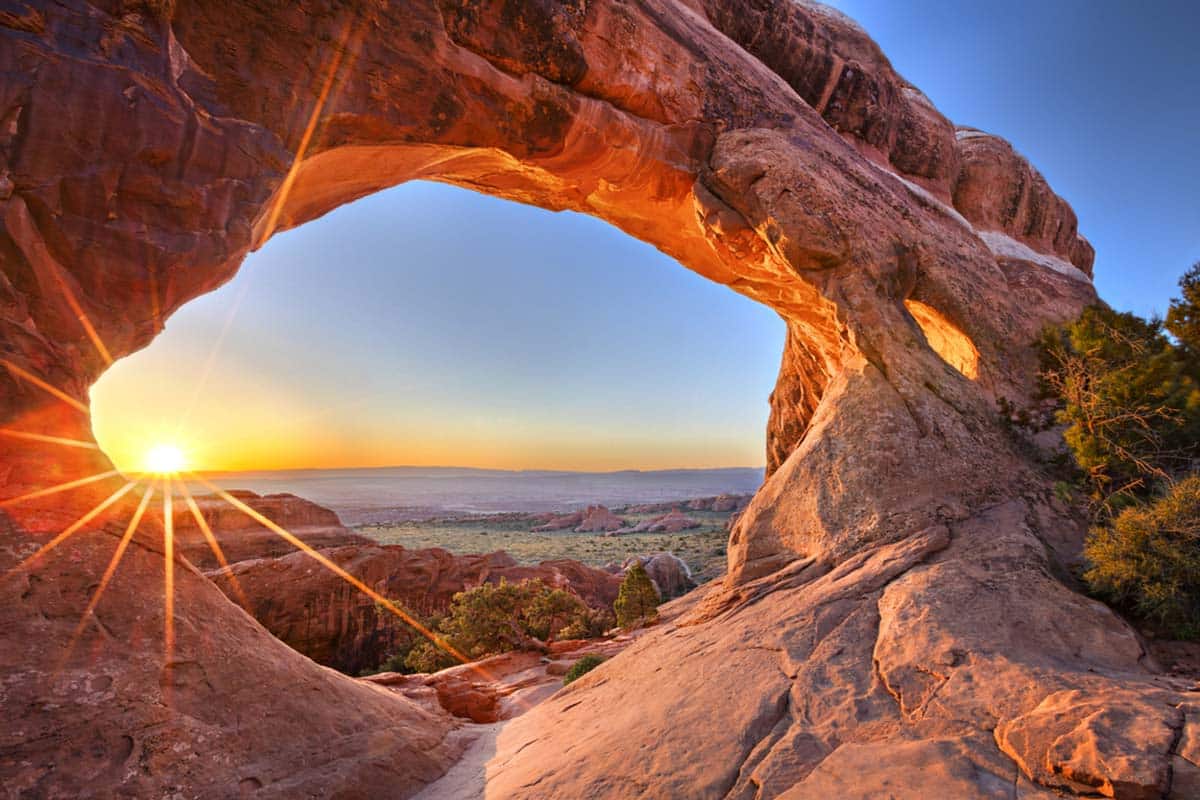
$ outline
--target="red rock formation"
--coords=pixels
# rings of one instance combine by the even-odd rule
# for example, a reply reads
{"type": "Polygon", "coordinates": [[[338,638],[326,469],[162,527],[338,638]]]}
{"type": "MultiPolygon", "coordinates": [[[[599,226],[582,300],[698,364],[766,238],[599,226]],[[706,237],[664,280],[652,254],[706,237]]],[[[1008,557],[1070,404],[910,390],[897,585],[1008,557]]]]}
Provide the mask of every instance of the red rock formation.
{"type": "MultiPolygon", "coordinates": [[[[246,610],[276,637],[317,662],[352,675],[378,666],[400,646],[418,635],[410,626],[304,554],[295,551],[283,557],[244,561],[208,575],[235,602],[247,601],[246,610]]],[[[456,593],[487,582],[539,579],[552,586],[567,589],[595,608],[611,608],[619,590],[620,577],[568,560],[547,561],[535,566],[521,566],[503,552],[480,555],[459,556],[438,548],[416,549],[368,544],[337,547],[323,551],[327,558],[421,620],[445,611],[456,593]]]]}
{"type": "Polygon", "coordinates": [[[583,522],[583,512],[576,511],[566,514],[550,516],[544,523],[531,528],[531,532],[548,532],[562,530],[573,529],[583,522]]]}
{"type": "MultiPolygon", "coordinates": [[[[781,314],[789,329],[768,432],[771,476],[733,528],[726,581],[688,595],[680,624],[658,626],[590,676],[507,725],[485,777],[492,797],[872,797],[881,794],[1008,797],[1085,786],[1121,796],[1184,796],[1197,714],[1178,680],[1159,675],[1121,619],[1054,579],[1082,528],[1052,506],[1046,477],[997,421],[996,398],[1023,405],[1033,390],[1035,334],[1095,299],[1072,216],[1027,163],[997,140],[959,135],[847,17],[805,1],[640,0],[634,3],[450,2],[60,2],[16,3],[0,17],[0,424],[8,432],[0,462],[0,497],[8,499],[109,469],[102,453],[44,437],[91,442],[86,390],[111,360],[147,344],[178,305],[229,280],[250,247],[360,196],[412,178],[434,178],[534,205],[592,213],[781,314]],[[974,378],[937,352],[949,334],[975,348],[974,378]]],[[[405,700],[316,667],[269,636],[178,560],[173,655],[164,655],[161,545],[152,531],[137,536],[71,658],[59,663],[131,508],[120,501],[36,566],[0,583],[0,666],[4,679],[0,774],[6,788],[52,794],[314,795],[405,796],[436,777],[456,756],[448,722],[405,700]]],[[[115,478],[6,505],[0,567],[5,572],[121,484],[115,478]]]]}
{"type": "MultiPolygon", "coordinates": [[[[292,494],[275,494],[264,496],[246,490],[232,490],[232,494],[313,548],[324,548],[351,545],[371,545],[374,541],[345,529],[335,512],[292,494]]],[[[284,556],[297,551],[294,546],[221,498],[214,496],[195,496],[196,504],[228,563],[261,558],[284,556]]],[[[202,570],[216,569],[220,565],[195,517],[186,505],[179,503],[174,506],[174,532],[177,551],[202,570]]]]}
{"type": "Polygon", "coordinates": [[[665,532],[674,533],[700,527],[702,523],[675,508],[668,513],[664,515],[643,521],[635,525],[612,530],[610,535],[621,535],[629,533],[656,532],[665,532]]]}
{"type": "Polygon", "coordinates": [[[706,509],[715,512],[736,512],[747,506],[753,495],[737,495],[723,494],[714,498],[706,509]]]}
{"type": "Polygon", "coordinates": [[[754,496],[750,494],[723,494],[715,496],[695,498],[684,503],[678,501],[651,503],[633,504],[620,510],[625,514],[661,514],[668,513],[684,505],[690,510],[705,510],[717,512],[726,512],[735,511],[745,507],[754,496]]]}
{"type": "Polygon", "coordinates": [[[579,524],[574,528],[574,532],[601,532],[617,530],[626,526],[625,521],[614,515],[609,509],[602,505],[595,505],[587,507],[579,524]]]}
{"type": "Polygon", "coordinates": [[[545,523],[532,528],[532,532],[550,532],[560,530],[572,530],[576,532],[599,532],[615,530],[624,526],[625,522],[615,515],[606,507],[602,505],[592,505],[583,510],[560,515],[551,516],[545,523]]]}
{"type": "Polygon", "coordinates": [[[701,523],[678,510],[674,510],[668,514],[650,521],[646,529],[650,532],[664,532],[673,533],[700,527],[701,523]]]}

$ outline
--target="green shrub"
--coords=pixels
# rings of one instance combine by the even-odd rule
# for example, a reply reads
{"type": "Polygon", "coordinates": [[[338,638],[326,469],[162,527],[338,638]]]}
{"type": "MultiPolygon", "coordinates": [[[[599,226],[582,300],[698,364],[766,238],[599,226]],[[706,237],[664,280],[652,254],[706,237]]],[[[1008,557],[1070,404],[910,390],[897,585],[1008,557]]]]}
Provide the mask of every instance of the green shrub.
{"type": "MultiPolygon", "coordinates": [[[[512,583],[502,579],[498,585],[489,583],[455,594],[447,614],[438,625],[437,631],[449,646],[471,660],[514,650],[543,649],[548,641],[558,638],[570,638],[563,634],[588,629],[591,611],[578,597],[562,589],[552,588],[536,578],[512,583]]],[[[416,645],[404,660],[407,667],[419,672],[432,672],[455,664],[458,660],[444,648],[426,640],[416,645]]]]}
{"type": "Polygon", "coordinates": [[[557,639],[588,639],[599,638],[616,625],[616,621],[613,612],[605,609],[587,609],[585,613],[579,615],[569,624],[560,630],[557,639]]]}
{"type": "Polygon", "coordinates": [[[1172,298],[1165,322],[1165,328],[1175,339],[1178,344],[1188,355],[1194,364],[1200,364],[1200,261],[1191,267],[1181,278],[1178,283],[1182,297],[1172,298]]]}
{"type": "Polygon", "coordinates": [[[1096,505],[1110,513],[1151,495],[1165,481],[1189,465],[1200,443],[1200,389],[1186,351],[1166,338],[1161,323],[1100,306],[1086,308],[1079,319],[1043,335],[1041,376],[1048,393],[1060,401],[1058,421],[1067,426],[1063,435],[1077,465],[1088,478],[1096,505]]]}
{"type": "Polygon", "coordinates": [[[1091,565],[1084,578],[1094,592],[1112,602],[1161,625],[1172,635],[1182,638],[1197,638],[1200,634],[1200,477],[1192,476],[1178,483],[1157,500],[1124,510],[1108,525],[1098,526],[1091,531],[1085,546],[1085,554],[1091,565]]]}
{"type": "Polygon", "coordinates": [[[604,662],[604,658],[594,654],[588,654],[579,659],[566,673],[563,681],[564,685],[568,685],[592,670],[604,662]]]}
{"type": "Polygon", "coordinates": [[[627,571],[620,587],[618,597],[614,605],[614,609],[617,623],[623,628],[632,627],[657,616],[657,608],[661,601],[659,594],[639,559],[627,571]]]}

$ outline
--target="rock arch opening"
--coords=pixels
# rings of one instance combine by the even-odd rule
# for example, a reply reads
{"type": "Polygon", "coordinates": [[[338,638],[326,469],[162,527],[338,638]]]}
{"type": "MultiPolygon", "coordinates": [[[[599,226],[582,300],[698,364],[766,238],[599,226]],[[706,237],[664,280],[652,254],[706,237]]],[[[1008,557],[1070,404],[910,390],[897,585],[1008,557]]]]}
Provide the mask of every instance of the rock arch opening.
{"type": "Polygon", "coordinates": [[[693,277],[666,256],[587,216],[550,213],[437,183],[413,182],[371,196],[267,243],[225,287],[180,311],[153,345],[117,363],[92,390],[97,440],[125,472],[140,471],[144,452],[160,439],[175,440],[189,452],[191,468],[209,471],[444,465],[495,469],[608,471],[762,465],[766,401],[778,367],[779,317],[718,285],[693,277]]]}
{"type": "Polygon", "coordinates": [[[975,380],[979,377],[979,354],[972,341],[961,330],[935,309],[917,300],[909,298],[905,300],[905,306],[921,329],[927,343],[942,359],[968,379],[975,380]]]}

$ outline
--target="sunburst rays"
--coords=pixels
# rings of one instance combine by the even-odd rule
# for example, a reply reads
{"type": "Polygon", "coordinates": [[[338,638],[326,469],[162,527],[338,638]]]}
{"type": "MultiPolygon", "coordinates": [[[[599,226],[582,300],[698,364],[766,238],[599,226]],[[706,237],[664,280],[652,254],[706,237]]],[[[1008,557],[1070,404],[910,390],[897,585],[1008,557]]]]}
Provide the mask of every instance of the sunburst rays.
{"type": "Polygon", "coordinates": [[[144,493],[120,540],[98,585],[82,615],[80,620],[73,633],[67,648],[61,660],[60,669],[68,660],[73,650],[104,594],[144,516],[154,493],[154,489],[151,485],[144,493]]]}
{"type": "Polygon", "coordinates": [[[202,513],[186,484],[183,480],[177,479],[176,483],[197,526],[200,530],[220,566],[224,570],[240,604],[248,613],[252,613],[252,607],[246,594],[237,578],[229,568],[229,564],[223,550],[202,513]]]}
{"type": "Polygon", "coordinates": [[[90,414],[88,406],[81,401],[7,359],[0,358],[0,365],[4,366],[14,377],[25,381],[39,388],[74,408],[86,416],[90,414]]]}
{"type": "MultiPolygon", "coordinates": [[[[171,468],[128,479],[5,574],[33,571],[50,554],[139,487],[144,489],[74,630],[62,658],[61,667],[66,665],[116,577],[145,519],[155,494],[161,495],[164,570],[162,591],[164,670],[173,662],[176,643],[175,615],[176,607],[176,490],[244,608],[251,609],[247,595],[232,570],[220,542],[184,480],[171,468]]],[[[297,181],[305,157],[314,143],[327,106],[335,102],[341,79],[357,55],[368,21],[361,19],[345,26],[324,69],[316,100],[299,138],[294,159],[265,215],[254,244],[259,247],[275,232],[297,181]]],[[[226,502],[309,557],[461,663],[470,664],[470,659],[392,600],[383,595],[272,520],[203,477],[191,475],[226,502]]],[[[115,361],[72,286],[71,276],[55,264],[51,277],[88,341],[106,366],[115,361]]],[[[0,358],[0,365],[19,383],[23,382],[42,391],[88,418],[91,410],[84,401],[7,358],[0,358]]],[[[114,468],[0,500],[0,509],[87,487],[122,475],[114,468]]],[[[0,427],[0,437],[41,445],[99,451],[95,442],[42,431],[0,427]]],[[[155,318],[159,317],[158,274],[152,270],[149,277],[155,318]]],[[[471,665],[481,675],[491,678],[487,670],[471,665]]]]}
{"type": "Polygon", "coordinates": [[[98,445],[93,442],[63,437],[6,428],[0,428],[0,437],[5,437],[41,443],[47,443],[83,449],[99,450],[98,445]]]}
{"type": "Polygon", "coordinates": [[[77,520],[10,570],[10,574],[27,570],[50,552],[81,530],[135,487],[135,482],[129,481],[93,507],[77,520]]]}
{"type": "Polygon", "coordinates": [[[356,24],[348,24],[344,30],[331,57],[324,80],[299,141],[293,162],[278,190],[265,218],[265,222],[255,243],[255,247],[261,247],[274,233],[285,205],[297,180],[302,163],[311,145],[326,106],[331,100],[341,74],[346,53],[352,50],[351,60],[357,57],[357,46],[367,22],[364,18],[356,24]]]}
{"type": "Polygon", "coordinates": [[[61,483],[0,501],[0,508],[4,508],[17,505],[35,499],[71,490],[114,477],[120,474],[117,470],[113,469],[78,479],[61,483]]]}
{"type": "Polygon", "coordinates": [[[46,263],[50,265],[50,271],[64,298],[72,310],[85,333],[106,365],[110,365],[114,362],[109,350],[99,335],[97,330],[84,310],[59,267],[52,259],[48,259],[46,263]]]}
{"type": "Polygon", "coordinates": [[[164,666],[169,665],[173,662],[175,641],[174,616],[175,603],[174,560],[175,553],[174,536],[173,495],[171,489],[172,475],[162,475],[162,499],[164,562],[164,625],[163,634],[164,666]]]}

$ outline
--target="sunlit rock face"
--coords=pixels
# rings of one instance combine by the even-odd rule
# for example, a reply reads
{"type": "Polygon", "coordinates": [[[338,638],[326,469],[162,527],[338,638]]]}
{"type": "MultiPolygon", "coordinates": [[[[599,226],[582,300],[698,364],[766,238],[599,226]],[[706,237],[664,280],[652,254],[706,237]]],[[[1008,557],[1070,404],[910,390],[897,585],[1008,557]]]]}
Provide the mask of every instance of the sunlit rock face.
{"type": "MultiPolygon", "coordinates": [[[[11,499],[110,469],[101,452],[10,432],[90,442],[86,390],[111,360],[147,344],[178,305],[229,280],[250,248],[347,201],[412,178],[433,178],[532,204],[593,214],[782,315],[789,328],[766,441],[770,478],[732,531],[728,580],[692,595],[675,619],[501,732],[487,778],[492,797],[874,797],[887,790],[906,796],[1036,796],[1046,787],[1135,797],[1164,796],[1190,760],[1171,751],[1176,736],[1133,737],[1130,731],[1191,726],[1174,682],[1158,676],[1125,623],[1054,578],[1077,548],[1081,527],[1053,504],[1044,478],[997,422],[998,398],[1020,405],[1032,392],[1034,336],[1093,301],[1090,251],[1067,204],[1001,139],[954,127],[897,74],[871,40],[842,14],[802,1],[645,0],[634,2],[134,2],[15,3],[0,15],[0,358],[0,416],[5,430],[0,496],[11,499]],[[1057,713],[1065,708],[1118,709],[1109,714],[1057,713]]],[[[164,667],[162,533],[145,526],[65,663],[67,645],[132,510],[130,493],[30,569],[4,579],[0,615],[5,730],[0,735],[3,784],[46,795],[179,793],[202,796],[405,796],[437,778],[462,750],[452,722],[403,699],[321,669],[268,636],[177,556],[174,641],[164,667]]],[[[110,476],[69,491],[6,503],[0,566],[10,568],[122,484],[110,476]]]]}

